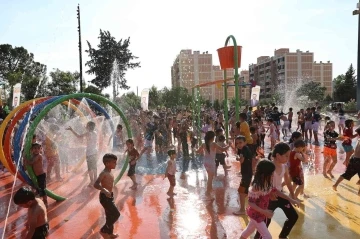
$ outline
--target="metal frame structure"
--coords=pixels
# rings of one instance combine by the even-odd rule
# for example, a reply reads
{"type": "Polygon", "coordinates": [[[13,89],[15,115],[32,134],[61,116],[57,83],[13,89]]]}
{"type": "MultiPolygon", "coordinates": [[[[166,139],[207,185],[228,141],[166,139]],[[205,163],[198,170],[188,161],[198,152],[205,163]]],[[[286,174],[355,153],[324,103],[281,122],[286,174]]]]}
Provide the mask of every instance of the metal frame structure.
{"type": "MultiPolygon", "coordinates": [[[[217,80],[210,82],[205,83],[196,85],[192,88],[192,95],[194,100],[193,109],[193,114],[195,117],[195,103],[197,98],[197,113],[198,111],[197,120],[198,128],[201,128],[200,121],[200,100],[199,102],[200,94],[200,88],[202,87],[220,83],[224,83],[224,106],[225,128],[225,133],[227,141],[229,137],[228,126],[228,100],[227,87],[228,89],[227,81],[235,79],[235,108],[236,120],[239,121],[239,87],[238,58],[237,43],[235,37],[231,35],[226,38],[225,44],[226,48],[231,38],[233,43],[234,55],[233,59],[234,63],[233,69],[235,70],[233,78],[227,78],[226,69],[223,69],[224,73],[224,80],[217,80]],[[195,97],[195,88],[197,89],[196,98],[195,97]]],[[[193,120],[193,125],[195,125],[195,120],[193,120]]]]}

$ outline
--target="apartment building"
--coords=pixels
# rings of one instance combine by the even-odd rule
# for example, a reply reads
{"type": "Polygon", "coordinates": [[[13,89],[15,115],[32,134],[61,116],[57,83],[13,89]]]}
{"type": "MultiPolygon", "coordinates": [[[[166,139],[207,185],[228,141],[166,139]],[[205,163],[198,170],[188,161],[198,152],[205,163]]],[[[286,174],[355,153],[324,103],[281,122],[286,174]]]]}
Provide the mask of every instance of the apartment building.
{"type": "Polygon", "coordinates": [[[240,90],[240,99],[241,99],[245,100],[250,101],[251,91],[251,86],[247,85],[246,86],[242,86],[241,83],[246,83],[246,84],[250,83],[249,79],[249,71],[247,70],[241,70],[240,73],[239,81],[240,83],[239,92],[240,90]]]}
{"type": "Polygon", "coordinates": [[[297,84],[303,84],[309,81],[319,82],[322,86],[326,87],[326,94],[332,96],[333,89],[332,86],[332,64],[329,60],[326,64],[322,62],[318,63],[314,62],[314,53],[308,51],[304,52],[298,50],[295,52],[290,52],[288,48],[282,48],[274,51],[274,56],[271,57],[267,56],[261,56],[257,58],[257,64],[249,64],[249,75],[250,81],[255,80],[257,84],[261,86],[260,98],[271,98],[274,93],[279,92],[285,93],[286,87],[292,87],[297,84]]]}
{"type": "MultiPolygon", "coordinates": [[[[181,50],[179,54],[176,58],[171,68],[171,76],[172,86],[181,87],[187,88],[190,94],[193,86],[204,83],[223,79],[223,72],[220,68],[220,66],[213,66],[212,61],[212,54],[207,52],[193,51],[189,49],[185,50],[181,50]]],[[[209,100],[213,103],[217,98],[221,103],[224,98],[224,92],[222,84],[215,85],[207,86],[200,88],[200,94],[205,100],[209,100]]],[[[228,98],[230,99],[235,97],[235,91],[234,87],[228,87],[228,98]]],[[[227,72],[227,77],[233,77],[234,73],[234,69],[228,69],[227,72]]]]}

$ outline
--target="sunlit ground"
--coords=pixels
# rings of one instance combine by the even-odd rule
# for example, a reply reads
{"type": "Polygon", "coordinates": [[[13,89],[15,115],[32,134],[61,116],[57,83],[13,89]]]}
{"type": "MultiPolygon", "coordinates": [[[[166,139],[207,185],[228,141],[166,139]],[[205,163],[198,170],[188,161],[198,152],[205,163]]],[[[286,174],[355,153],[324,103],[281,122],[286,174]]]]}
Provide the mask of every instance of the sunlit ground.
{"type": "MultiPolygon", "coordinates": [[[[225,177],[222,169],[219,168],[218,176],[214,182],[215,201],[204,201],[203,196],[206,183],[206,178],[202,169],[195,171],[191,165],[186,180],[179,179],[180,172],[177,176],[176,195],[172,201],[165,195],[169,184],[160,174],[148,175],[138,175],[138,180],[141,184],[137,191],[130,190],[131,182],[125,175],[115,188],[116,204],[121,212],[121,216],[115,225],[115,231],[120,234],[121,238],[238,238],[248,222],[247,216],[235,216],[231,213],[238,209],[238,200],[237,189],[240,179],[237,173],[240,165],[230,156],[229,162],[232,166],[229,176],[225,177]]],[[[299,215],[299,219],[288,238],[295,239],[324,238],[360,238],[360,197],[356,195],[359,188],[356,184],[359,177],[355,176],[351,182],[344,181],[338,188],[338,193],[331,190],[334,180],[326,179],[319,173],[322,169],[322,159],[321,148],[315,147],[316,160],[313,168],[305,170],[306,174],[306,186],[305,193],[310,196],[297,211],[299,215]]],[[[49,183],[48,187],[60,195],[68,197],[66,201],[59,203],[51,200],[48,212],[50,223],[50,238],[100,238],[98,231],[105,221],[104,212],[98,200],[99,191],[86,187],[89,181],[85,173],[85,165],[82,165],[82,172],[75,174],[67,173],[65,183],[49,183]]],[[[24,238],[26,215],[26,210],[18,207],[11,203],[5,238],[24,238]]],[[[2,236],[4,228],[4,223],[14,178],[8,173],[0,173],[0,232],[2,236]]],[[[286,217],[281,210],[277,210],[270,226],[271,235],[276,239],[286,217]]],[[[156,167],[156,173],[160,173],[157,160],[148,163],[144,157],[138,167],[156,167]]],[[[336,168],[336,176],[345,169],[340,160],[336,168]]],[[[16,188],[22,185],[17,180],[16,188]]],[[[149,168],[145,172],[152,172],[149,168]]]]}

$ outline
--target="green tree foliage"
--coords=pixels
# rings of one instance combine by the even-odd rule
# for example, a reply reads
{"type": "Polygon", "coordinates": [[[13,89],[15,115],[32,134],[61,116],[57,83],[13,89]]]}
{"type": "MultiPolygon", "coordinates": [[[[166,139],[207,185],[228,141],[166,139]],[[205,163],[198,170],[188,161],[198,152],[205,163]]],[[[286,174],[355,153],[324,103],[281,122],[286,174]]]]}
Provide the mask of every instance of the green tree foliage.
{"type": "Polygon", "coordinates": [[[34,62],[34,55],[28,52],[25,48],[21,47],[12,47],[12,45],[6,44],[2,44],[0,47],[0,77],[8,81],[11,78],[12,81],[7,82],[11,85],[14,85],[21,82],[22,80],[20,76],[26,75],[29,76],[42,76],[46,71],[46,66],[38,62],[34,62]]]}
{"type": "Polygon", "coordinates": [[[75,72],[74,73],[67,71],[67,72],[59,70],[60,69],[55,69],[54,71],[50,73],[51,82],[48,83],[48,91],[50,95],[55,95],[53,96],[68,94],[76,93],[77,91],[76,86],[78,85],[79,81],[79,73],[75,72]]]}
{"type": "Polygon", "coordinates": [[[102,91],[98,88],[92,85],[87,86],[84,90],[85,93],[90,93],[100,95],[102,95],[102,91]]]}
{"type": "Polygon", "coordinates": [[[192,98],[187,89],[182,87],[174,87],[170,89],[169,89],[165,87],[165,88],[162,89],[162,101],[164,106],[168,108],[176,107],[189,106],[192,100],[192,98]]]}
{"type": "Polygon", "coordinates": [[[156,86],[153,85],[149,90],[149,108],[152,109],[157,107],[158,106],[162,106],[162,92],[158,90],[156,86]]]}
{"type": "Polygon", "coordinates": [[[220,103],[218,99],[217,98],[214,102],[213,106],[216,111],[217,111],[221,109],[220,103]]]}
{"type": "Polygon", "coordinates": [[[130,42],[130,38],[123,40],[118,41],[111,35],[109,31],[104,31],[100,30],[100,34],[99,36],[100,42],[97,49],[92,48],[91,44],[87,41],[89,49],[85,51],[89,54],[90,59],[85,65],[89,67],[88,74],[94,74],[95,78],[90,81],[102,90],[107,87],[111,85],[111,74],[113,66],[113,62],[116,60],[119,70],[119,78],[117,79],[117,83],[121,89],[129,89],[127,82],[125,78],[125,74],[128,69],[133,69],[141,66],[139,61],[134,63],[131,61],[138,59],[138,57],[134,56],[129,49],[130,42]]]}
{"type": "Polygon", "coordinates": [[[45,74],[42,76],[33,76],[25,75],[22,80],[21,91],[22,96],[21,99],[22,102],[36,98],[43,97],[49,95],[48,86],[48,78],[45,74]]]}
{"type": "Polygon", "coordinates": [[[323,103],[326,104],[331,104],[329,103],[333,102],[333,100],[331,96],[329,95],[327,95],[324,99],[323,103]]]}
{"type": "MultiPolygon", "coordinates": [[[[14,47],[8,44],[2,44],[0,47],[0,76],[5,82],[5,86],[8,90],[10,94],[9,93],[8,101],[11,101],[12,97],[13,90],[13,86],[18,83],[22,83],[22,101],[31,99],[34,97],[38,84],[39,86],[40,79],[44,79],[46,72],[46,66],[34,60],[34,55],[30,53],[23,47],[14,47]]],[[[46,82],[47,81],[41,81],[42,86],[41,84],[38,90],[39,96],[43,96],[45,93],[43,87],[46,82]]]]}
{"type": "Polygon", "coordinates": [[[307,96],[310,101],[323,101],[323,100],[325,96],[326,87],[321,87],[321,84],[317,82],[311,81],[301,86],[296,92],[298,97],[305,96],[307,96]]]}
{"type": "Polygon", "coordinates": [[[352,99],[356,99],[356,83],[355,70],[351,64],[348,69],[346,73],[338,76],[333,80],[334,86],[334,100],[336,101],[343,102],[347,102],[351,100],[352,99]]]}
{"type": "Polygon", "coordinates": [[[141,107],[141,100],[139,96],[138,96],[133,92],[129,92],[116,99],[116,103],[122,107],[122,108],[126,110],[131,109],[140,109],[141,107]]]}

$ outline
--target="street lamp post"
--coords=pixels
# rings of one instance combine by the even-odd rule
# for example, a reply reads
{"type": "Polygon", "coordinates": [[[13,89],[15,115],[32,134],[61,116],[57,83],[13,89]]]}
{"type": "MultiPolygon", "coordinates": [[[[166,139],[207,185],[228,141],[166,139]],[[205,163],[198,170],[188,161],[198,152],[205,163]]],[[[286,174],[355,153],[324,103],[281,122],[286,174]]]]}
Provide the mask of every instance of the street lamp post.
{"type": "Polygon", "coordinates": [[[357,110],[360,110],[360,9],[359,11],[360,4],[360,0],[359,1],[359,2],[357,5],[357,9],[353,11],[353,15],[358,15],[358,41],[357,58],[357,98],[357,110]]]}
{"type": "Polygon", "coordinates": [[[82,80],[83,80],[82,75],[82,51],[81,36],[81,32],[80,15],[80,8],[78,4],[77,9],[78,26],[79,44],[78,43],[79,51],[79,56],[80,72],[80,93],[84,92],[83,91],[83,89],[82,80]]]}

